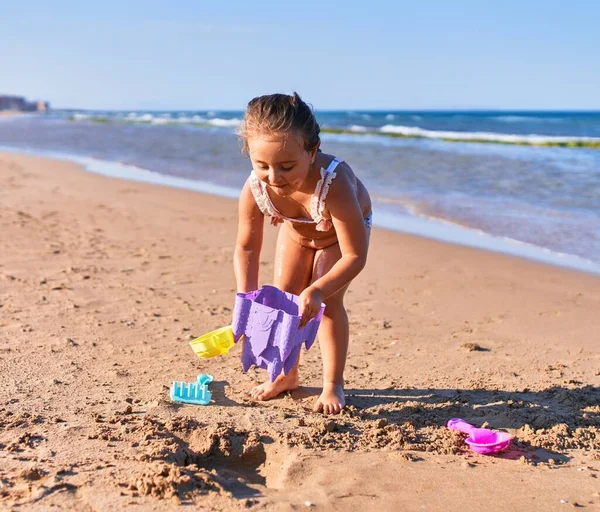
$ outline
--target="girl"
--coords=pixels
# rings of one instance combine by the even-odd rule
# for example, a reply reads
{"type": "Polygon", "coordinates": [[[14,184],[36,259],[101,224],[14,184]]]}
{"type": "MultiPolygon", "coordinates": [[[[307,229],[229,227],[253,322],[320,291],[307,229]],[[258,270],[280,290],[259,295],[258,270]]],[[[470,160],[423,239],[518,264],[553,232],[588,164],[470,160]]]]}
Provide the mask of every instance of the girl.
{"type": "MultiPolygon", "coordinates": [[[[239,225],[234,257],[234,266],[238,292],[248,292],[258,288],[259,259],[263,238],[264,217],[269,217],[272,225],[282,224],[278,235],[275,260],[274,287],[300,296],[301,327],[315,316],[324,302],[326,307],[318,335],[323,361],[323,391],[315,403],[314,411],[337,415],[345,405],[343,373],[348,349],[349,327],[343,299],[350,282],[360,273],[366,263],[371,223],[371,202],[368,192],[349,166],[341,160],[320,151],[320,128],[310,107],[295,93],[291,95],[276,94],[257,97],[249,102],[240,134],[245,152],[249,155],[253,169],[241,193],[239,204],[239,225]]],[[[251,396],[258,400],[268,400],[287,390],[299,387],[298,362],[288,375],[281,374],[273,383],[267,382],[252,389],[251,396]]]]}

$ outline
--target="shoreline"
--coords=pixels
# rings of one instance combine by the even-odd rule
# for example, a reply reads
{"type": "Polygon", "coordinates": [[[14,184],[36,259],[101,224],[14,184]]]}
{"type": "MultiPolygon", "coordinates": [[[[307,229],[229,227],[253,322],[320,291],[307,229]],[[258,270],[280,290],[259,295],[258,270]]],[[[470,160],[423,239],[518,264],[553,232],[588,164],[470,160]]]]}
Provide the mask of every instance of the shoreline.
{"type": "MultiPolygon", "coordinates": [[[[600,264],[572,254],[563,253],[511,238],[495,236],[477,228],[471,227],[443,218],[417,214],[402,216],[375,211],[374,226],[399,233],[409,234],[456,245],[470,247],[520,258],[539,263],[572,269],[594,275],[600,275],[600,264]]],[[[137,166],[66,153],[37,151],[0,146],[0,152],[5,152],[74,162],[82,166],[86,171],[104,176],[132,181],[166,186],[178,189],[189,190],[214,196],[236,199],[240,192],[236,189],[198,180],[177,177],[146,169],[137,166]]]]}

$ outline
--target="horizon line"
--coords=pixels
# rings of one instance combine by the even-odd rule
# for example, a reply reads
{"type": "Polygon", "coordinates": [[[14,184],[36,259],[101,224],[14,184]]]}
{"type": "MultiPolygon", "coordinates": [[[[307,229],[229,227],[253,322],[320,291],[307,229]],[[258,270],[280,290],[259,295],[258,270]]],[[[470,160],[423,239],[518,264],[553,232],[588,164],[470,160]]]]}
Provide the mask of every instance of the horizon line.
{"type": "MultiPolygon", "coordinates": [[[[318,108],[313,110],[317,113],[320,112],[346,112],[350,111],[361,112],[545,112],[549,113],[552,112],[561,113],[565,112],[576,113],[600,113],[600,107],[596,108],[518,108],[478,107],[444,107],[436,108],[432,107],[420,108],[376,108],[355,107],[351,108],[318,108]]],[[[207,112],[211,111],[228,112],[242,112],[246,109],[220,108],[213,107],[209,108],[162,108],[158,109],[152,108],[98,108],[76,107],[51,107],[49,111],[95,111],[118,112],[128,111],[135,112],[158,112],[189,111],[207,112]]]]}

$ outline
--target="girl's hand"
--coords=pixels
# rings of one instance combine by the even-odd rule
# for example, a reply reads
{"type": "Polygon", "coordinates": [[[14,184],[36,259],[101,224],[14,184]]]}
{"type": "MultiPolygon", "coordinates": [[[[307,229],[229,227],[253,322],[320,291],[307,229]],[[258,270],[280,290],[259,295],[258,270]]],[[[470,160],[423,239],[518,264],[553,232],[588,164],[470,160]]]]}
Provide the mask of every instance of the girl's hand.
{"type": "Polygon", "coordinates": [[[323,292],[319,289],[310,285],[299,295],[299,312],[302,317],[300,323],[300,327],[304,327],[307,323],[319,313],[324,297],[323,292]]]}

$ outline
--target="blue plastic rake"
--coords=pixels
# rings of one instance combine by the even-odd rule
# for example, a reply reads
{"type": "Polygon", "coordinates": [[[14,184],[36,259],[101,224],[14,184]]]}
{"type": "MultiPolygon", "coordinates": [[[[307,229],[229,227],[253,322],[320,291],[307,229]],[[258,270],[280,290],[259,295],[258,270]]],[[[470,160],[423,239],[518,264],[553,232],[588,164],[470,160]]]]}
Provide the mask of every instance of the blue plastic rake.
{"type": "Polygon", "coordinates": [[[174,381],[170,389],[170,398],[175,402],[199,405],[208,405],[210,402],[212,394],[208,389],[208,384],[213,381],[213,376],[206,374],[199,374],[196,382],[191,383],[187,383],[183,381],[178,382],[174,381]]]}

